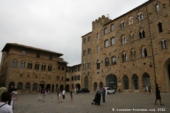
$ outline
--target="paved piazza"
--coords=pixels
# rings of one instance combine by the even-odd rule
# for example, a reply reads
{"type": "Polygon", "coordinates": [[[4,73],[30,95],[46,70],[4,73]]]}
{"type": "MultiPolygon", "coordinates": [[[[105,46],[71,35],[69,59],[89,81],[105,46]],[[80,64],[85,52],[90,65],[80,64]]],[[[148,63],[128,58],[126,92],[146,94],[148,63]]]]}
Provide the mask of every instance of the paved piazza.
{"type": "Polygon", "coordinates": [[[153,112],[162,113],[170,113],[170,94],[165,93],[161,94],[162,98],[162,102],[165,106],[155,105],[154,106],[155,94],[147,95],[148,94],[138,93],[122,93],[110,94],[106,96],[106,103],[101,102],[100,106],[95,105],[91,105],[91,103],[94,98],[95,93],[75,94],[72,102],[70,99],[69,93],[66,93],[66,100],[63,102],[58,102],[57,99],[57,95],[54,93],[50,94],[47,94],[45,102],[39,101],[37,101],[37,96],[38,94],[20,94],[14,110],[13,109],[14,113],[113,113],[117,112],[122,113],[155,113],[153,112]],[[147,110],[152,110],[150,111],[145,111],[147,110]],[[136,111],[139,110],[141,111],[136,111]]]}

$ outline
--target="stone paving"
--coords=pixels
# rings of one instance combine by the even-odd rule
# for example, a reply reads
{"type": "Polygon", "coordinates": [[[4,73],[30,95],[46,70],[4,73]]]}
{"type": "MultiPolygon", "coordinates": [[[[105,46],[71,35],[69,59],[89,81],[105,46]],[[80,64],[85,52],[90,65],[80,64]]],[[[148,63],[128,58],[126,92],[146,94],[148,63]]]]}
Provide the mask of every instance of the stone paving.
{"type": "Polygon", "coordinates": [[[122,113],[151,113],[155,112],[160,113],[170,113],[170,94],[166,93],[161,94],[163,106],[159,105],[154,105],[155,98],[155,94],[147,95],[149,94],[137,93],[122,93],[110,94],[106,96],[106,101],[104,104],[102,101],[100,106],[95,105],[91,105],[91,103],[94,98],[95,93],[75,94],[73,96],[73,101],[70,101],[70,98],[69,93],[66,93],[66,98],[64,102],[58,102],[56,93],[50,93],[52,94],[47,94],[45,102],[39,101],[37,101],[37,95],[39,94],[23,94],[19,95],[18,101],[16,102],[15,109],[13,109],[13,113],[113,113],[117,112],[122,113]]]}

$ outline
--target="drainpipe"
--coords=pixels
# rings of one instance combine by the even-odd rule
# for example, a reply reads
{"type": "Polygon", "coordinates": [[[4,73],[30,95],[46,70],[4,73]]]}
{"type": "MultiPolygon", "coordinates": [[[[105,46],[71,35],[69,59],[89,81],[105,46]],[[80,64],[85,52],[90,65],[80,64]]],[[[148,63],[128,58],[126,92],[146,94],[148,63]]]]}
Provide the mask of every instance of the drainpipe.
{"type": "Polygon", "coordinates": [[[150,42],[152,54],[153,60],[152,58],[153,62],[154,74],[155,82],[155,86],[157,82],[156,75],[155,63],[155,59],[153,47],[152,40],[151,32],[151,28],[149,22],[149,17],[147,5],[146,4],[146,8],[148,20],[148,24],[150,37],[150,42]]]}

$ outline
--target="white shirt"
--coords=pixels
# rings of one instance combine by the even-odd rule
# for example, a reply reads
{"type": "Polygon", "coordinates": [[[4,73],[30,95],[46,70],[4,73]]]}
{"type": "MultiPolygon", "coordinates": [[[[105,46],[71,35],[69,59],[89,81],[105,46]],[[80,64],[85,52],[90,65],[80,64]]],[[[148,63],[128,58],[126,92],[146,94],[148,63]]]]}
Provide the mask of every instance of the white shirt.
{"type": "Polygon", "coordinates": [[[19,94],[15,91],[14,91],[10,94],[12,94],[12,99],[16,99],[16,98],[18,95],[19,94]]]}
{"type": "Polygon", "coordinates": [[[65,95],[65,90],[63,90],[62,93],[62,95],[65,95]]]}
{"type": "Polygon", "coordinates": [[[0,107],[0,112],[1,113],[13,113],[12,108],[12,107],[7,104],[4,103],[5,102],[0,102],[0,106],[2,105],[4,106],[0,107]],[[6,104],[4,105],[2,104],[6,104]]]}

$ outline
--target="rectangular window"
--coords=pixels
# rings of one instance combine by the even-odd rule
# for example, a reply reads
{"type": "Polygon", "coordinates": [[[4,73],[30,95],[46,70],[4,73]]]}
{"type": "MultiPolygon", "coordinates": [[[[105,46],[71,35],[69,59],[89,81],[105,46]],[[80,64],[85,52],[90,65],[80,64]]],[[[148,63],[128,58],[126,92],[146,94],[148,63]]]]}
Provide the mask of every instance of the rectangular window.
{"type": "Polygon", "coordinates": [[[46,70],[46,65],[42,65],[41,70],[44,71],[46,70]]]}
{"type": "Polygon", "coordinates": [[[26,55],[26,51],[22,51],[22,55],[25,56],[26,55]]]}
{"type": "Polygon", "coordinates": [[[115,43],[115,37],[111,38],[111,45],[114,45],[115,43]]]}
{"type": "Polygon", "coordinates": [[[20,68],[23,68],[21,69],[25,68],[25,62],[22,61],[20,64],[20,68]]]}
{"type": "Polygon", "coordinates": [[[96,39],[99,39],[100,37],[98,32],[96,35],[96,39]]]}
{"type": "Polygon", "coordinates": [[[37,53],[36,56],[38,58],[40,58],[40,53],[37,53]]]}
{"type": "Polygon", "coordinates": [[[83,54],[85,57],[86,53],[86,50],[83,50],[83,54]]]}
{"type": "Polygon", "coordinates": [[[88,42],[90,42],[90,37],[88,37],[88,42]]]}
{"type": "Polygon", "coordinates": [[[86,43],[86,39],[83,39],[83,43],[85,44],[86,43]]]}
{"type": "Polygon", "coordinates": [[[27,67],[28,69],[32,69],[32,63],[28,63],[27,67]]]}
{"type": "Polygon", "coordinates": [[[88,52],[89,55],[91,53],[91,49],[89,47],[88,52]]]}
{"type": "Polygon", "coordinates": [[[48,71],[52,71],[52,66],[48,66],[48,71]]]}
{"type": "Polygon", "coordinates": [[[49,57],[49,60],[52,60],[53,58],[53,56],[51,54],[49,57]]]}

